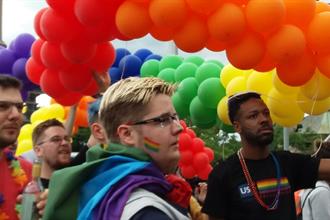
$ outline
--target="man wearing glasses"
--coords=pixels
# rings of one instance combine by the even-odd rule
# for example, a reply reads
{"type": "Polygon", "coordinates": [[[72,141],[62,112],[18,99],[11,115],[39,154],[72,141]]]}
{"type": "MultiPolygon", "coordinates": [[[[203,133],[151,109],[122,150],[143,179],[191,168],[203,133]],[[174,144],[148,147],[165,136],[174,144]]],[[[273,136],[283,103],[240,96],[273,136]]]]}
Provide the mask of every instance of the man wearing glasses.
{"type": "Polygon", "coordinates": [[[24,105],[20,92],[22,86],[20,81],[13,77],[4,74],[0,74],[0,219],[9,219],[14,220],[18,219],[16,208],[16,198],[21,192],[29,181],[31,177],[31,165],[27,162],[19,158],[14,157],[13,154],[7,147],[15,143],[19,134],[20,128],[23,122],[23,116],[22,112],[24,105]]]}
{"type": "MultiPolygon", "coordinates": [[[[175,87],[157,78],[133,78],[122,79],[108,88],[102,99],[99,114],[100,120],[106,132],[107,137],[110,143],[103,149],[98,147],[92,148],[87,152],[87,163],[78,166],[57,171],[52,176],[46,212],[43,219],[131,219],[135,220],[140,219],[178,219],[183,220],[188,219],[187,214],[186,203],[174,201],[173,198],[184,200],[180,193],[170,196],[174,185],[166,175],[175,171],[179,159],[178,138],[182,128],[171,100],[171,96],[174,91],[175,87]],[[59,185],[66,185],[61,189],[55,187],[59,185]]],[[[186,194],[189,202],[191,191],[186,194]]]]}
{"type": "Polygon", "coordinates": [[[59,121],[55,119],[49,119],[37,125],[34,129],[32,134],[33,148],[36,153],[37,157],[42,160],[41,173],[41,181],[44,188],[48,188],[49,179],[54,171],[65,167],[69,166],[71,161],[71,137],[67,135],[66,131],[63,124],[59,121]]]}

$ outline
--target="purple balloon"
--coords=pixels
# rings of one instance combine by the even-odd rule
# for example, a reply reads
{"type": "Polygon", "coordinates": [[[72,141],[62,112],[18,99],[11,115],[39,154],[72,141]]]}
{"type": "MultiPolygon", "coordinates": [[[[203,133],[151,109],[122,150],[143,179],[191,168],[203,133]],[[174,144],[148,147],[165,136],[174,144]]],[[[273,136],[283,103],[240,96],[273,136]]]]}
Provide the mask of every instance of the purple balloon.
{"type": "Polygon", "coordinates": [[[24,83],[30,80],[27,78],[25,68],[27,60],[26,58],[18,58],[14,63],[12,69],[12,75],[23,81],[24,83]]]}
{"type": "Polygon", "coordinates": [[[15,61],[16,61],[16,57],[13,51],[7,49],[4,49],[0,50],[0,73],[6,73],[11,74],[12,72],[12,67],[15,61]]]}
{"type": "Polygon", "coordinates": [[[12,41],[11,41],[8,47],[8,49],[14,51],[15,47],[15,40],[14,40],[12,41]]]}
{"type": "Polygon", "coordinates": [[[0,50],[5,49],[7,48],[5,47],[0,45],[0,50]]]}
{"type": "Polygon", "coordinates": [[[23,33],[16,37],[13,50],[14,50],[15,54],[19,57],[25,58],[29,58],[31,55],[31,51],[30,53],[31,47],[32,45],[35,40],[34,36],[30,34],[26,33],[23,33]]]}
{"type": "Polygon", "coordinates": [[[23,101],[26,101],[28,96],[28,91],[23,89],[22,88],[21,93],[23,101]]]}

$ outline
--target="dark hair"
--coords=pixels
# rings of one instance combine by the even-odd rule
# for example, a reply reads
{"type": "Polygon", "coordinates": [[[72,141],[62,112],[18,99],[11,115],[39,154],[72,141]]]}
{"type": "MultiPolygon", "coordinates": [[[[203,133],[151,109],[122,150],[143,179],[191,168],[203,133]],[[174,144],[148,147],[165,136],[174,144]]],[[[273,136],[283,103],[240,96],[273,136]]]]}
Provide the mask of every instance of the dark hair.
{"type": "Polygon", "coordinates": [[[232,124],[233,124],[236,119],[236,117],[241,105],[247,101],[252,98],[261,99],[261,95],[259,93],[255,92],[245,92],[243,93],[239,93],[229,97],[228,100],[228,110],[229,118],[232,124]]]}
{"type": "Polygon", "coordinates": [[[324,141],[326,142],[322,142],[322,140],[317,140],[315,141],[314,142],[314,146],[315,146],[317,150],[316,151],[312,156],[320,159],[323,158],[330,158],[330,142],[324,141]]]}
{"type": "Polygon", "coordinates": [[[18,79],[12,76],[5,74],[0,74],[0,87],[4,89],[13,88],[20,90],[22,89],[22,82],[18,79]]]}
{"type": "Polygon", "coordinates": [[[32,141],[34,146],[36,145],[38,140],[45,130],[49,128],[49,127],[53,127],[58,126],[64,128],[64,126],[61,122],[54,118],[53,119],[49,119],[43,122],[42,122],[35,127],[32,133],[32,141]]]}

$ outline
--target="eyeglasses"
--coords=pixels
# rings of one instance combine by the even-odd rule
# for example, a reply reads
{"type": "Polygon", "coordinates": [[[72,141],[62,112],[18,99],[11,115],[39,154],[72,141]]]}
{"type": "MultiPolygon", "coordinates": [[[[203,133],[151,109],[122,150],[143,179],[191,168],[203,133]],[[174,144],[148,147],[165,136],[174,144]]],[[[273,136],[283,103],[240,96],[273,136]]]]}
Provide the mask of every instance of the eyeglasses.
{"type": "Polygon", "coordinates": [[[3,112],[8,111],[14,106],[16,107],[17,111],[21,113],[23,110],[23,109],[26,105],[25,103],[21,102],[16,102],[4,101],[0,101],[0,112],[3,112]]]}
{"type": "Polygon", "coordinates": [[[43,141],[38,143],[37,145],[41,145],[48,142],[53,143],[57,145],[60,145],[64,139],[66,142],[71,144],[72,142],[72,138],[69,136],[63,136],[65,137],[59,136],[55,136],[51,137],[49,140],[43,141]]]}
{"type": "Polygon", "coordinates": [[[163,128],[173,123],[173,121],[179,122],[179,118],[178,118],[177,114],[172,114],[174,115],[167,114],[169,115],[163,115],[149,119],[139,121],[132,123],[129,124],[132,125],[138,125],[154,123],[158,124],[163,128]]]}

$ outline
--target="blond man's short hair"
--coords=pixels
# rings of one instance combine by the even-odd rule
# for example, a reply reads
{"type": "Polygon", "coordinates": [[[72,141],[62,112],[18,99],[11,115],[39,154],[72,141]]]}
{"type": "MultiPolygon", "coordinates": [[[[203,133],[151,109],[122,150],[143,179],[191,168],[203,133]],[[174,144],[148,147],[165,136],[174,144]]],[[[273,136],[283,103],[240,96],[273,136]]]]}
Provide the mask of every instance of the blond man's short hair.
{"type": "Polygon", "coordinates": [[[171,97],[176,88],[176,85],[167,83],[158,78],[150,77],[141,78],[137,77],[131,77],[119,81],[116,83],[110,86],[104,94],[100,105],[99,116],[100,121],[105,129],[109,139],[114,142],[118,142],[117,129],[120,124],[132,122],[139,120],[146,114],[146,108],[152,98],[160,93],[171,97]]]}

